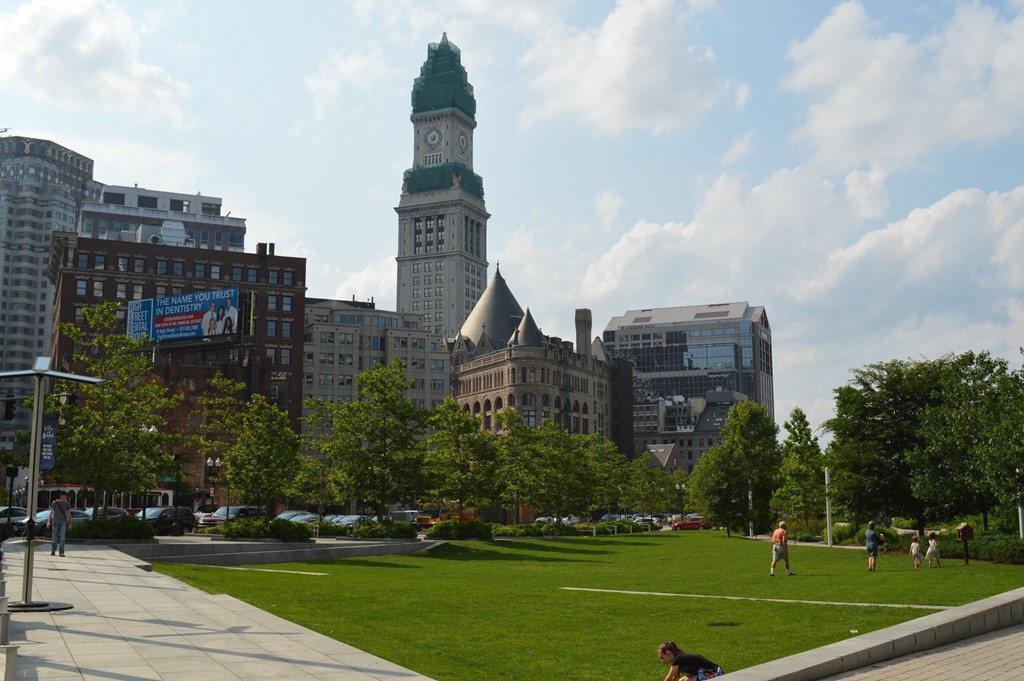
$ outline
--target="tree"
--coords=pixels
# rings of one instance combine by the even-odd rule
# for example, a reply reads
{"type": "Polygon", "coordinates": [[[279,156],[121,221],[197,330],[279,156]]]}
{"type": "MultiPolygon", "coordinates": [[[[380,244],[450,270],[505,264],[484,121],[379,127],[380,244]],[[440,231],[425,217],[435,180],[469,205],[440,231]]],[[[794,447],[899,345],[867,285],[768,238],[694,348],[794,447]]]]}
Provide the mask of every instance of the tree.
{"type": "Polygon", "coordinates": [[[618,505],[623,495],[622,489],[627,477],[627,463],[625,458],[618,450],[614,443],[606,440],[597,435],[590,435],[586,443],[586,452],[589,459],[587,467],[590,472],[589,510],[593,513],[602,510],[610,511],[618,505]]]}
{"type": "Polygon", "coordinates": [[[166,431],[166,416],[182,399],[174,395],[151,374],[152,363],[142,350],[146,343],[117,332],[117,303],[109,302],[83,310],[85,329],[72,324],[60,324],[59,332],[72,340],[76,349],[71,362],[81,373],[105,379],[102,383],[88,384],[66,381],[57,381],[56,393],[76,393],[78,400],[61,402],[54,396],[47,397],[47,409],[59,415],[54,477],[79,482],[91,487],[98,505],[105,503],[106,493],[114,491],[137,492],[153,488],[156,475],[176,473],[177,464],[169,452],[178,435],[166,431]]]}
{"type": "Polygon", "coordinates": [[[824,489],[824,460],[817,438],[813,436],[806,414],[798,407],[791,412],[789,420],[783,424],[788,434],[781,447],[782,462],[779,474],[779,486],[772,495],[771,508],[775,514],[793,516],[803,519],[806,530],[812,516],[820,516],[824,509],[825,502],[824,489]]]}
{"type": "Polygon", "coordinates": [[[260,394],[254,394],[244,410],[241,434],[235,444],[228,449],[224,458],[225,476],[238,497],[254,500],[265,508],[269,519],[272,501],[285,498],[292,486],[300,465],[300,437],[291,430],[287,414],[260,394]]]}
{"type": "Polygon", "coordinates": [[[1017,371],[1000,375],[994,401],[982,425],[984,434],[981,447],[983,471],[988,483],[1002,505],[1014,507],[1024,506],[1024,440],[1020,436],[1021,426],[1024,421],[1024,366],[1017,371]]]}
{"type": "Polygon", "coordinates": [[[731,531],[741,529],[748,515],[749,499],[749,488],[741,460],[723,447],[719,446],[713,448],[701,456],[690,475],[687,487],[687,493],[693,506],[707,519],[726,528],[727,536],[731,536],[731,531]]]}
{"type": "Polygon", "coordinates": [[[832,471],[831,488],[835,500],[848,511],[856,523],[881,515],[914,518],[920,528],[930,516],[928,506],[913,493],[913,470],[909,455],[927,445],[921,426],[921,418],[927,408],[942,405],[941,382],[945,360],[929,361],[892,360],[853,370],[854,378],[849,384],[836,389],[836,415],[823,426],[834,434],[826,459],[832,471]]]}
{"type": "MultiPolygon", "coordinates": [[[[928,509],[932,518],[951,518],[980,512],[984,529],[988,530],[988,515],[997,502],[994,489],[1004,471],[986,466],[985,450],[990,440],[988,425],[1002,418],[998,411],[999,389],[1007,372],[1006,360],[993,358],[986,353],[967,353],[944,359],[939,365],[938,390],[942,401],[924,409],[920,419],[922,445],[906,453],[911,472],[911,484],[914,494],[928,509]]],[[[920,523],[917,531],[923,536],[924,526],[920,523]]]]}
{"type": "Polygon", "coordinates": [[[227,452],[237,441],[243,430],[243,421],[245,413],[245,401],[242,397],[245,387],[245,383],[226,377],[219,370],[208,382],[204,392],[197,400],[198,412],[201,420],[196,437],[195,443],[203,459],[223,459],[227,452]]]}
{"type": "Polygon", "coordinates": [[[497,443],[502,465],[500,476],[503,481],[502,504],[503,508],[514,511],[513,522],[519,523],[521,505],[530,505],[535,510],[549,510],[530,501],[532,492],[537,489],[538,484],[539,440],[534,429],[524,425],[521,415],[513,408],[506,408],[495,415],[495,423],[500,433],[497,443]]]}
{"type": "Polygon", "coordinates": [[[626,495],[625,500],[630,507],[645,515],[652,515],[673,507],[677,493],[674,486],[675,482],[648,451],[629,462],[625,487],[626,495]]]}
{"type": "Polygon", "coordinates": [[[352,491],[364,500],[377,503],[378,518],[382,518],[392,503],[416,498],[421,488],[421,473],[423,454],[424,413],[406,396],[415,383],[406,377],[404,363],[396,357],[390,364],[377,366],[360,374],[357,401],[336,404],[333,425],[335,439],[329,451],[352,486],[352,491]]]}
{"type": "Polygon", "coordinates": [[[428,448],[425,455],[427,497],[441,506],[453,505],[460,520],[464,508],[486,506],[499,501],[503,487],[501,475],[502,459],[493,434],[480,429],[480,420],[463,411],[450,396],[430,414],[429,421],[433,431],[428,438],[428,448]]]}
{"type": "Polygon", "coordinates": [[[770,524],[769,505],[780,463],[779,449],[776,440],[778,428],[762,405],[751,402],[741,402],[730,410],[723,433],[723,442],[702,456],[691,475],[687,491],[704,514],[728,527],[738,527],[743,523],[753,523],[755,529],[766,529],[770,524]]]}
{"type": "Polygon", "coordinates": [[[306,506],[316,506],[318,516],[323,517],[325,507],[342,502],[350,497],[350,483],[340,470],[337,463],[329,455],[333,434],[333,403],[317,398],[306,400],[304,406],[308,414],[303,419],[303,444],[308,454],[300,458],[301,464],[289,496],[300,497],[306,506]]]}

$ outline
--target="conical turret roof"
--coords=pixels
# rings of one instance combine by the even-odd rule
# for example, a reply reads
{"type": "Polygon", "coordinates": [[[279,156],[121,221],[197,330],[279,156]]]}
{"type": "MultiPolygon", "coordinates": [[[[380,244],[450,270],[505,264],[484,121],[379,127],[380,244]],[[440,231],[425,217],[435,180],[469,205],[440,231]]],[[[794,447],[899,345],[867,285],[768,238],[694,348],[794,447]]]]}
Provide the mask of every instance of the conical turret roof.
{"type": "Polygon", "coordinates": [[[500,269],[496,268],[495,274],[461,328],[460,336],[476,343],[484,332],[497,343],[503,343],[510,339],[524,316],[523,310],[500,273],[500,269]]]}
{"type": "Polygon", "coordinates": [[[543,342],[543,337],[531,314],[528,307],[514,335],[510,340],[511,344],[522,346],[541,346],[543,342]]]}

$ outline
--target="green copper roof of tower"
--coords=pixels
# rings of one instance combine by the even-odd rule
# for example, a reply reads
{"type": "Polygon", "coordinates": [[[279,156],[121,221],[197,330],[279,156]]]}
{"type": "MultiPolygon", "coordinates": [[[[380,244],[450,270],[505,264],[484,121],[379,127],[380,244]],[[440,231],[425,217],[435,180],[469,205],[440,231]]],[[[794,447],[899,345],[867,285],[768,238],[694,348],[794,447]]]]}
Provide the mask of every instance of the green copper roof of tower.
{"type": "Polygon", "coordinates": [[[459,110],[475,121],[476,103],[473,88],[469,83],[467,73],[461,62],[460,51],[458,47],[448,41],[445,33],[440,43],[431,43],[428,48],[428,56],[421,69],[420,76],[415,79],[412,94],[413,115],[422,114],[452,108],[459,110]]]}
{"type": "Polygon", "coordinates": [[[428,166],[422,166],[404,171],[405,190],[412,194],[449,189],[455,185],[455,175],[457,175],[459,184],[462,189],[478,198],[483,199],[483,185],[482,178],[462,164],[457,162],[428,166]]]}

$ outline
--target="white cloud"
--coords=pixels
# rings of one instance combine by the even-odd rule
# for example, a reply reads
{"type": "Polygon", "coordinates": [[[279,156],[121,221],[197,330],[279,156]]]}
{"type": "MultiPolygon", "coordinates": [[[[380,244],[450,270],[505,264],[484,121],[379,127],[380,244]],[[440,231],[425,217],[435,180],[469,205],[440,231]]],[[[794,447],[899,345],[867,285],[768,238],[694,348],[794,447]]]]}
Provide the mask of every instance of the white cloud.
{"type": "Polygon", "coordinates": [[[815,159],[830,169],[843,171],[867,164],[892,169],[902,168],[936,152],[971,143],[988,143],[1022,134],[1024,124],[1024,16],[1017,7],[1015,16],[1005,17],[995,8],[977,3],[960,5],[946,24],[917,40],[903,34],[883,32],[858,1],[848,1],[838,6],[805,40],[791,44],[788,55],[795,66],[783,85],[793,91],[808,94],[815,99],[795,137],[811,144],[815,159]]]}
{"type": "Polygon", "coordinates": [[[749,95],[749,89],[726,81],[717,75],[713,53],[688,44],[687,11],[670,0],[642,0],[633,2],[620,1],[599,27],[582,31],[566,26],[550,31],[523,56],[521,66],[533,75],[531,86],[536,96],[521,113],[521,125],[528,126],[547,119],[566,117],[579,120],[601,133],[617,133],[631,128],[648,129],[657,134],[687,126],[700,119],[722,101],[732,96],[734,104],[742,106],[749,95]]]}
{"type": "Polygon", "coordinates": [[[753,131],[748,131],[735,139],[726,152],[721,156],[720,161],[723,166],[731,166],[749,155],[754,146],[755,136],[753,131]]]}
{"type": "Polygon", "coordinates": [[[192,127],[196,121],[182,109],[182,102],[189,96],[190,88],[186,82],[175,79],[159,66],[142,62],[140,55],[140,36],[148,30],[146,25],[136,22],[119,6],[104,0],[78,0],[71,2],[56,0],[32,0],[9,12],[0,14],[0,23],[4,28],[4,55],[0,62],[0,86],[45,105],[56,105],[73,111],[92,108],[121,112],[130,118],[144,121],[165,120],[180,128],[192,127]]]}
{"type": "Polygon", "coordinates": [[[380,93],[380,85],[392,82],[399,76],[399,72],[388,64],[383,51],[378,45],[370,44],[351,49],[347,55],[334,48],[330,49],[312,73],[304,77],[303,82],[311,97],[311,115],[295,125],[293,132],[300,132],[310,122],[320,127],[344,104],[352,105],[354,99],[353,94],[358,94],[361,98],[369,93],[380,93]]]}
{"type": "Polygon", "coordinates": [[[597,213],[600,226],[603,231],[607,233],[617,226],[622,208],[626,202],[624,198],[620,196],[611,189],[606,189],[598,194],[594,199],[595,208],[597,213]]]}
{"type": "Polygon", "coordinates": [[[887,209],[889,197],[885,188],[886,172],[872,167],[870,171],[856,170],[849,173],[844,181],[849,196],[858,214],[861,219],[870,219],[882,217],[887,209]]]}
{"type": "Polygon", "coordinates": [[[57,139],[70,148],[78,150],[95,161],[96,179],[101,182],[124,185],[136,183],[140,186],[157,190],[187,192],[190,188],[201,192],[209,172],[203,161],[203,156],[181,148],[170,148],[151,145],[144,142],[118,137],[94,137],[77,138],[64,135],[50,135],[43,138],[57,139]]]}
{"type": "Polygon", "coordinates": [[[956,191],[872,230],[866,222],[866,199],[880,189],[881,173],[852,175],[844,185],[835,183],[810,167],[779,170],[755,185],[726,172],[707,188],[690,222],[640,221],[609,239],[592,228],[584,239],[578,230],[559,225],[559,234],[572,244],[571,259],[546,224],[519,227],[502,257],[502,270],[521,303],[543,320],[546,332],[571,338],[573,306],[591,306],[598,332],[605,320],[628,309],[744,300],[765,307],[774,329],[775,374],[779,416],[800,405],[816,424],[830,416],[832,390],[850,380],[849,369],[898,357],[936,357],[951,351],[986,349],[1014,361],[1024,330],[1024,208],[1024,184],[1007,192],[956,191]]]}
{"type": "Polygon", "coordinates": [[[387,256],[356,271],[344,270],[340,268],[335,268],[338,275],[335,279],[340,281],[335,290],[334,297],[343,300],[348,300],[354,296],[358,300],[368,300],[373,298],[378,305],[385,309],[395,309],[396,289],[395,261],[393,256],[387,256]]]}

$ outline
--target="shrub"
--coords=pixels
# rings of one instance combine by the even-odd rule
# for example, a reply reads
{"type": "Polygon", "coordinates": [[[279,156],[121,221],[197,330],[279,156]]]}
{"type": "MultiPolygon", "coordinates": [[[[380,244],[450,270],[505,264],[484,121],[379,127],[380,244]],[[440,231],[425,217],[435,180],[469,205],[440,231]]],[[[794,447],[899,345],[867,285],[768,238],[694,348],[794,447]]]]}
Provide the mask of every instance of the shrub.
{"type": "Polygon", "coordinates": [[[426,534],[427,538],[436,539],[456,540],[463,539],[475,539],[490,540],[492,536],[491,525],[479,519],[475,519],[461,523],[456,520],[447,520],[439,522],[429,529],[426,534]]]}
{"type": "Polygon", "coordinates": [[[805,534],[800,534],[795,537],[795,541],[804,542],[817,542],[821,541],[821,537],[810,534],[804,533],[805,534]]]}
{"type": "Polygon", "coordinates": [[[205,534],[209,534],[224,535],[224,525],[215,525],[217,526],[201,527],[197,527],[194,531],[194,533],[205,534]]]}
{"type": "Polygon", "coordinates": [[[492,526],[492,536],[497,537],[535,537],[542,536],[542,532],[539,526],[532,524],[504,525],[496,524],[492,526]]]}
{"type": "Polygon", "coordinates": [[[351,531],[347,528],[343,526],[330,523],[324,522],[319,524],[317,531],[319,536],[351,536],[351,531]]]}
{"type": "MultiPolygon", "coordinates": [[[[976,533],[973,541],[968,542],[969,555],[971,559],[988,561],[1007,564],[1024,564],[1024,541],[1017,536],[990,531],[976,533]]],[[[944,559],[958,559],[963,557],[963,543],[950,536],[944,535],[940,538],[939,547],[940,557],[944,559]]]]}
{"type": "Polygon", "coordinates": [[[239,538],[266,538],[270,536],[270,529],[269,524],[266,520],[238,519],[223,525],[223,533],[226,538],[234,539],[239,538]]]}
{"type": "Polygon", "coordinates": [[[75,539],[152,539],[156,533],[155,527],[150,523],[129,515],[116,520],[110,520],[100,519],[72,525],[68,536],[75,539]]]}
{"type": "Polygon", "coordinates": [[[543,536],[576,536],[580,535],[580,531],[575,526],[560,524],[562,523],[548,523],[540,525],[540,529],[543,536]]]}
{"type": "Polygon", "coordinates": [[[312,529],[310,525],[305,523],[296,523],[285,520],[272,520],[268,525],[268,536],[277,540],[295,542],[308,541],[312,535],[312,529]]]}
{"type": "Polygon", "coordinates": [[[848,543],[852,543],[856,540],[857,530],[856,526],[848,523],[835,523],[833,526],[833,542],[839,544],[848,543]]]}
{"type": "Polygon", "coordinates": [[[353,532],[353,536],[363,538],[416,538],[417,534],[417,529],[415,525],[405,522],[386,519],[381,522],[372,522],[360,524],[355,527],[353,532]]]}

